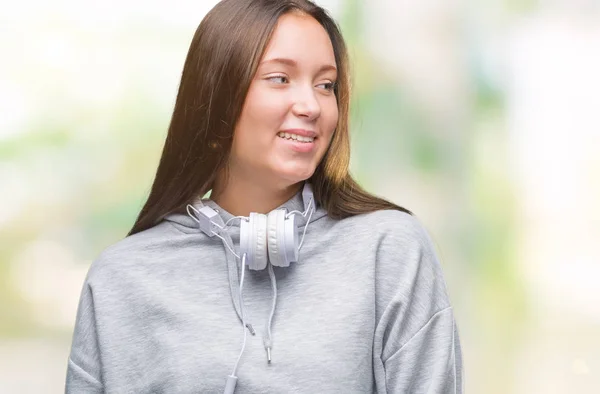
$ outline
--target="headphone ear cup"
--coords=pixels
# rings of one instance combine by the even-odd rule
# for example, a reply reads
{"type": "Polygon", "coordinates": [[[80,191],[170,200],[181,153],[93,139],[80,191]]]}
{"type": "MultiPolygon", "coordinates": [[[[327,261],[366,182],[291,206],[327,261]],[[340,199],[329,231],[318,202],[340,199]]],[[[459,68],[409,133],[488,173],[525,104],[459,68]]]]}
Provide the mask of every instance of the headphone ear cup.
{"type": "Polygon", "coordinates": [[[266,215],[255,213],[250,213],[248,221],[242,220],[240,227],[240,255],[246,254],[246,263],[251,270],[260,270],[265,269],[267,262],[266,220],[267,221],[266,215]]]}
{"type": "Polygon", "coordinates": [[[283,266],[283,254],[278,242],[278,226],[279,218],[282,212],[285,216],[285,211],[280,209],[269,212],[267,219],[267,229],[268,251],[269,259],[272,265],[277,266],[283,266]]]}
{"type": "Polygon", "coordinates": [[[266,235],[267,231],[267,216],[263,214],[253,213],[253,217],[254,231],[253,238],[250,239],[251,242],[254,238],[254,243],[250,244],[254,246],[254,267],[250,267],[251,269],[258,270],[262,270],[266,268],[267,262],[267,239],[266,235]]]}

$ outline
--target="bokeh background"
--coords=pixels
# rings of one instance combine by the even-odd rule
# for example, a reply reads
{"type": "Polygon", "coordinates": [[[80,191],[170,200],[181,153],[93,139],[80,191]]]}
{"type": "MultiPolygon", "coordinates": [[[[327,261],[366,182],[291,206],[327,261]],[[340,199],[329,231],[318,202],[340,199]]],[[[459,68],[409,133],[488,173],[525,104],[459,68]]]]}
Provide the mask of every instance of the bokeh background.
{"type": "MultiPolygon", "coordinates": [[[[355,94],[352,105],[352,172],[366,188],[412,210],[429,230],[438,247],[463,344],[466,390],[470,393],[600,393],[600,1],[587,0],[319,0],[340,23],[351,50],[355,94]]],[[[125,236],[147,196],[162,148],[187,49],[198,23],[216,0],[130,1],[23,0],[5,4],[0,15],[0,393],[63,393],[66,364],[79,293],[88,266],[104,248],[125,236]]]]}

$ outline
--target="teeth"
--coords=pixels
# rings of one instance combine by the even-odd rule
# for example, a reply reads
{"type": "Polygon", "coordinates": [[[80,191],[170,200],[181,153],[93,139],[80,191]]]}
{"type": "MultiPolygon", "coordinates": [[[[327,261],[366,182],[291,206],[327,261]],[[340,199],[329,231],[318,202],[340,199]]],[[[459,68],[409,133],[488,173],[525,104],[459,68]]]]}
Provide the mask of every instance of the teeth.
{"type": "Polygon", "coordinates": [[[314,137],[306,137],[294,134],[280,132],[279,131],[278,136],[282,138],[291,139],[302,142],[312,142],[314,141],[314,137]]]}

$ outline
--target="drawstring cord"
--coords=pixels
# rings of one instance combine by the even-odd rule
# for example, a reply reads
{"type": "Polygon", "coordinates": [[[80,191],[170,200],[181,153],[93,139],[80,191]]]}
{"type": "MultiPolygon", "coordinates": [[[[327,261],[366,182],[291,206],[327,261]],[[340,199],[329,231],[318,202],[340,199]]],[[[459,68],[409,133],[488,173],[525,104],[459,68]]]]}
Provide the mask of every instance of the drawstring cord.
{"type": "Polygon", "coordinates": [[[247,332],[245,328],[246,327],[244,310],[243,307],[243,286],[245,274],[245,264],[246,254],[244,253],[241,260],[242,267],[238,297],[239,297],[240,309],[241,316],[242,320],[243,339],[242,348],[233,369],[232,374],[228,376],[225,389],[224,390],[224,394],[233,394],[237,383],[237,378],[236,374],[239,363],[243,354],[245,350],[247,338],[247,332]]]}
{"type": "MultiPolygon", "coordinates": [[[[243,254],[242,259],[242,268],[240,284],[239,291],[239,296],[240,308],[242,317],[243,327],[245,327],[245,316],[243,306],[243,285],[245,274],[245,270],[244,266],[246,257],[246,254],[243,254]]],[[[247,336],[247,332],[245,328],[242,328],[243,332],[243,342],[241,351],[235,364],[232,372],[232,376],[236,375],[237,368],[245,349],[246,345],[247,336]]]]}
{"type": "Polygon", "coordinates": [[[276,279],[273,268],[272,264],[269,263],[268,268],[269,273],[273,292],[272,301],[272,306],[266,328],[267,335],[263,337],[263,342],[265,349],[267,353],[267,360],[270,365],[271,361],[272,337],[271,331],[272,321],[276,306],[277,296],[277,292],[276,279]]]}

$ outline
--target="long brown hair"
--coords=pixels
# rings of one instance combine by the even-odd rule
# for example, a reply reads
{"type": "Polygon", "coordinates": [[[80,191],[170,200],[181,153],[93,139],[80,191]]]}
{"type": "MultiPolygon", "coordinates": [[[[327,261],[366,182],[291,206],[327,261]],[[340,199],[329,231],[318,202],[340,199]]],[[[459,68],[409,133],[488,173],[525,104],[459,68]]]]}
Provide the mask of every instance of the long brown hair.
{"type": "Polygon", "coordinates": [[[338,78],[334,91],[337,99],[339,115],[337,125],[328,150],[310,179],[316,202],[325,209],[330,217],[338,219],[383,209],[407,210],[363,190],[349,173],[350,149],[348,125],[349,121],[350,82],[347,50],[338,26],[325,10],[308,0],[222,0],[208,12],[198,27],[192,40],[183,69],[180,85],[159,166],[148,198],[128,236],[156,225],[169,213],[180,211],[195,198],[210,191],[217,174],[226,167],[230,153],[235,125],[240,115],[248,89],[280,16],[290,12],[300,12],[311,16],[322,25],[330,37],[338,71],[338,78]]]}

